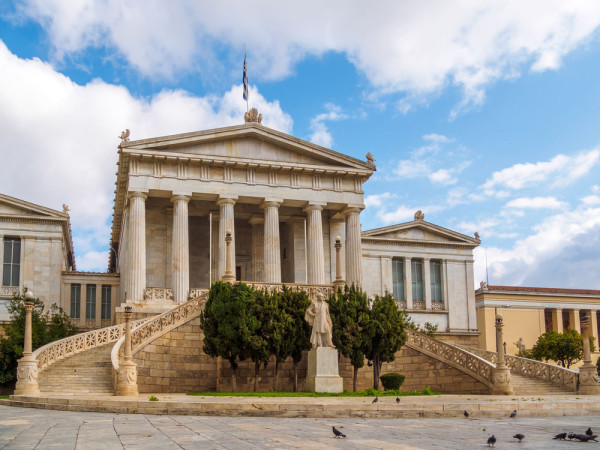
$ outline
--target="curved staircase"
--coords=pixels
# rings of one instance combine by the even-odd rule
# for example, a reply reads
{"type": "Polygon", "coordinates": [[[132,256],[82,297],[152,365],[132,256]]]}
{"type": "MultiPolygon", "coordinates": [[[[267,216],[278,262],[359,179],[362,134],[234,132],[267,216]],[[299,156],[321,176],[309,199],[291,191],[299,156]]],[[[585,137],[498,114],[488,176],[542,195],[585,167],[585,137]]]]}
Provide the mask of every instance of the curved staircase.
{"type": "Polygon", "coordinates": [[[38,380],[40,393],[45,394],[114,394],[112,379],[112,365],[110,357],[112,345],[104,345],[66,358],[55,363],[40,373],[38,380]]]}
{"type": "Polygon", "coordinates": [[[511,378],[514,395],[573,395],[577,393],[563,387],[548,383],[543,381],[525,377],[511,372],[511,378]]]}

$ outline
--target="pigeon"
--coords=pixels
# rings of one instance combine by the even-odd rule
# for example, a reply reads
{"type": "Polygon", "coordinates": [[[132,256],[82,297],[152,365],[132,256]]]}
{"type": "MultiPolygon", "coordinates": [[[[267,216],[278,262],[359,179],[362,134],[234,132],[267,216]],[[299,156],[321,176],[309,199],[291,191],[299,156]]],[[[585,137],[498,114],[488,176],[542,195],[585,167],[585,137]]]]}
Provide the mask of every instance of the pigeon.
{"type": "Polygon", "coordinates": [[[519,433],[515,435],[514,434],[513,438],[518,439],[520,443],[525,437],[525,435],[519,433]]]}
{"type": "Polygon", "coordinates": [[[488,446],[490,446],[494,447],[495,442],[496,444],[496,439],[494,435],[490,436],[487,441],[488,446]]]}
{"type": "Polygon", "coordinates": [[[464,417],[466,418],[469,418],[469,414],[465,409],[464,413],[464,417]]]}
{"type": "Polygon", "coordinates": [[[590,436],[585,434],[573,434],[573,438],[583,442],[593,441],[598,442],[595,438],[598,437],[594,435],[590,436]]]}
{"type": "Polygon", "coordinates": [[[396,403],[399,404],[400,403],[400,399],[398,396],[396,399],[396,403]]]}
{"type": "Polygon", "coordinates": [[[346,435],[341,432],[333,426],[332,427],[332,428],[334,435],[335,438],[346,438],[346,435]]]}
{"type": "Polygon", "coordinates": [[[569,440],[573,439],[575,436],[575,434],[571,432],[571,434],[570,432],[567,436],[569,440]]]}
{"type": "Polygon", "coordinates": [[[510,414],[509,418],[510,417],[511,418],[515,418],[517,415],[517,410],[513,410],[510,414]]]}
{"type": "Polygon", "coordinates": [[[588,428],[585,433],[586,435],[591,436],[593,435],[593,433],[590,426],[589,428],[588,426],[588,428]]]}
{"type": "Polygon", "coordinates": [[[377,403],[378,401],[378,397],[376,396],[372,402],[373,403],[377,403]]]}
{"type": "Polygon", "coordinates": [[[565,440],[567,437],[567,433],[560,433],[556,435],[555,435],[553,439],[556,440],[565,440]]]}

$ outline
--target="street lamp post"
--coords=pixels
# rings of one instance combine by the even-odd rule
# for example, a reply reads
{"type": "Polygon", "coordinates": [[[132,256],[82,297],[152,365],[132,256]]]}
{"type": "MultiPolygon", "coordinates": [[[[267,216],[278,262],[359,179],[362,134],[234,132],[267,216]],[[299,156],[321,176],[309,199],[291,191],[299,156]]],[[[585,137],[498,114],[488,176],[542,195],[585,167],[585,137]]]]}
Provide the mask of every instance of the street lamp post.
{"type": "MultiPolygon", "coordinates": [[[[496,366],[493,371],[493,385],[492,394],[500,394],[511,395],[513,392],[512,383],[510,373],[510,369],[505,362],[505,354],[503,345],[498,345],[497,360],[496,366]]],[[[503,342],[503,328],[504,326],[502,314],[496,314],[495,318],[496,338],[496,342],[499,343],[503,342]]]]}
{"type": "Polygon", "coordinates": [[[137,375],[137,368],[132,359],[131,330],[131,320],[133,315],[131,306],[126,306],[124,314],[125,318],[124,359],[119,365],[116,394],[118,396],[138,396],[137,375]]]}
{"type": "Polygon", "coordinates": [[[338,287],[342,287],[346,284],[342,276],[341,259],[341,251],[342,245],[340,236],[336,236],[335,240],[335,244],[334,246],[336,250],[336,276],[335,280],[333,284],[336,288],[338,287]]]}
{"type": "Polygon", "coordinates": [[[23,356],[18,362],[17,373],[17,381],[14,393],[16,395],[32,395],[39,394],[39,388],[37,379],[38,375],[38,362],[32,355],[32,312],[34,308],[34,294],[26,287],[23,295],[26,314],[25,319],[25,330],[23,356]]]}
{"type": "Polygon", "coordinates": [[[227,229],[225,238],[226,246],[226,262],[225,273],[222,278],[222,281],[226,282],[235,283],[236,279],[231,266],[231,248],[232,238],[231,231],[227,229]]]}

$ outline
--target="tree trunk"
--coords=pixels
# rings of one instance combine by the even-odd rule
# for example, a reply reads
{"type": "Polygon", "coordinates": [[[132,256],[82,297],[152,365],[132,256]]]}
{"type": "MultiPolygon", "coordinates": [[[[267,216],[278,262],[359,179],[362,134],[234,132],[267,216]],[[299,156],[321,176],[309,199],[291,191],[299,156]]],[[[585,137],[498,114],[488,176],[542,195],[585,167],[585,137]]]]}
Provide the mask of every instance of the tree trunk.
{"type": "Polygon", "coordinates": [[[236,392],[236,381],[237,369],[237,365],[235,368],[232,364],[231,369],[232,367],[232,392],[236,392]]]}
{"type": "Polygon", "coordinates": [[[274,383],[274,391],[277,391],[278,389],[278,382],[279,366],[279,362],[277,359],[275,363],[274,383]]]}
{"type": "Polygon", "coordinates": [[[379,354],[375,353],[372,361],[373,365],[373,388],[376,390],[380,389],[379,388],[379,371],[381,366],[379,362],[379,354]]]}
{"type": "Polygon", "coordinates": [[[353,392],[357,392],[357,380],[358,372],[359,368],[356,366],[354,366],[353,379],[353,392]]]}
{"type": "Polygon", "coordinates": [[[258,388],[258,379],[260,364],[260,362],[255,362],[255,367],[254,386],[254,392],[257,392],[258,388]]]}
{"type": "Polygon", "coordinates": [[[294,383],[294,392],[297,392],[298,390],[298,365],[299,361],[294,360],[293,363],[294,383]]]}

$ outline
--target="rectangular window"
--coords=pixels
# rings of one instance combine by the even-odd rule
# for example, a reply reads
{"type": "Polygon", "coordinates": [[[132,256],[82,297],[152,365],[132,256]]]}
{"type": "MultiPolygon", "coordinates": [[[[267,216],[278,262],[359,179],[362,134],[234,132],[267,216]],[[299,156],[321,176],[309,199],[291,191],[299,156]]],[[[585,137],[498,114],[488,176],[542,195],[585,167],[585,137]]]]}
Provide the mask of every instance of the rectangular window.
{"type": "Polygon", "coordinates": [[[86,285],[86,319],[95,319],[96,313],[96,285],[86,285]]]}
{"type": "Polygon", "coordinates": [[[393,296],[395,300],[403,301],[405,300],[404,279],[404,262],[402,258],[392,258],[392,267],[393,289],[393,296]]]}
{"type": "Polygon", "coordinates": [[[441,261],[437,260],[431,260],[430,263],[431,294],[432,302],[442,302],[442,293],[441,270],[441,261]]]}
{"type": "Polygon", "coordinates": [[[70,312],[70,317],[78,319],[80,316],[81,284],[71,284],[70,312]]]}
{"type": "Polygon", "coordinates": [[[412,291],[413,301],[424,301],[423,280],[423,260],[419,259],[411,259],[412,283],[412,291]]]}
{"type": "Polygon", "coordinates": [[[20,238],[4,238],[3,245],[3,267],[2,286],[19,286],[20,264],[20,258],[21,242],[20,238]]]}
{"type": "Polygon", "coordinates": [[[101,311],[101,319],[111,319],[111,285],[102,285],[101,311]]]}

